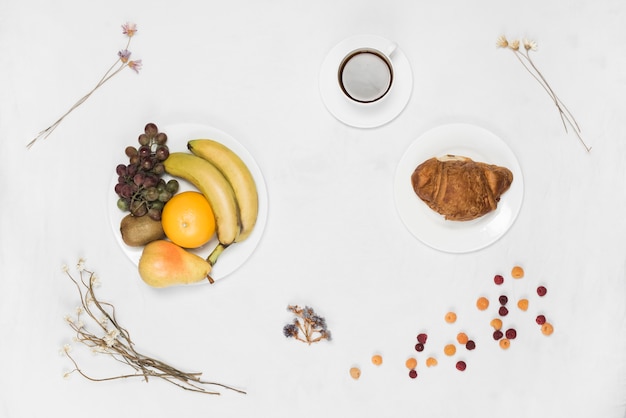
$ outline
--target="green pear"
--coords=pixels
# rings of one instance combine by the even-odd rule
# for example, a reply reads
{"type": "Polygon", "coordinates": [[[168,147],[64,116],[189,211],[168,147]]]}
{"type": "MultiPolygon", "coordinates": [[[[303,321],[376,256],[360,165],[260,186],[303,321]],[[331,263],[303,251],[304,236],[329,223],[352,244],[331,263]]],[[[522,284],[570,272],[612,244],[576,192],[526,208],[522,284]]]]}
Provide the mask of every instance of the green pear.
{"type": "Polygon", "coordinates": [[[197,255],[192,253],[169,241],[165,240],[157,240],[151,242],[144,247],[138,266],[140,276],[149,286],[160,288],[176,285],[183,285],[197,282],[207,279],[211,282],[213,282],[209,275],[212,266],[208,261],[197,255]]]}

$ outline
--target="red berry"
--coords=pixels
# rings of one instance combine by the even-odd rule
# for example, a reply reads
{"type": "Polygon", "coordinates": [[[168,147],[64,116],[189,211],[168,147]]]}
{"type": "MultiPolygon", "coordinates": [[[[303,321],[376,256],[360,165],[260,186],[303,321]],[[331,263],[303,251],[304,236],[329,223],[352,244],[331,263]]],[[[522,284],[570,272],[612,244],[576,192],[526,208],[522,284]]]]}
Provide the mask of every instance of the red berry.
{"type": "Polygon", "coordinates": [[[506,338],[511,340],[516,338],[517,332],[516,334],[516,330],[511,328],[511,329],[506,330],[505,337],[506,335],[506,338]]]}
{"type": "Polygon", "coordinates": [[[507,301],[508,303],[508,297],[506,295],[502,295],[499,297],[499,301],[501,305],[506,305],[507,301]]]}
{"type": "Polygon", "coordinates": [[[498,274],[494,276],[494,282],[496,285],[500,285],[503,284],[504,280],[503,276],[498,274]]]}
{"type": "Polygon", "coordinates": [[[499,315],[501,316],[505,316],[509,313],[507,308],[505,306],[501,306],[499,309],[499,315]]]}
{"type": "Polygon", "coordinates": [[[536,321],[538,325],[542,325],[546,323],[546,317],[543,315],[539,315],[536,317],[536,321]]]}
{"type": "Polygon", "coordinates": [[[466,368],[466,363],[463,361],[458,361],[456,364],[456,366],[457,370],[462,371],[464,371],[466,368]]]}
{"type": "Polygon", "coordinates": [[[494,340],[499,340],[504,336],[502,332],[503,331],[497,330],[495,332],[494,330],[493,336],[494,340]]]}
{"type": "Polygon", "coordinates": [[[545,296],[547,294],[547,290],[546,287],[542,286],[539,286],[537,289],[537,294],[541,297],[545,296]]]}
{"type": "Polygon", "coordinates": [[[467,350],[474,350],[476,347],[476,345],[474,341],[473,340],[469,340],[465,345],[467,350]]]}
{"type": "Polygon", "coordinates": [[[423,333],[421,333],[417,335],[417,341],[422,344],[425,344],[427,340],[427,334],[423,333]]]}
{"type": "Polygon", "coordinates": [[[413,369],[409,371],[409,377],[413,379],[415,379],[418,375],[417,371],[414,369],[413,369]]]}
{"type": "Polygon", "coordinates": [[[417,343],[415,346],[415,350],[419,352],[422,352],[424,349],[424,345],[421,343],[417,343]]]}

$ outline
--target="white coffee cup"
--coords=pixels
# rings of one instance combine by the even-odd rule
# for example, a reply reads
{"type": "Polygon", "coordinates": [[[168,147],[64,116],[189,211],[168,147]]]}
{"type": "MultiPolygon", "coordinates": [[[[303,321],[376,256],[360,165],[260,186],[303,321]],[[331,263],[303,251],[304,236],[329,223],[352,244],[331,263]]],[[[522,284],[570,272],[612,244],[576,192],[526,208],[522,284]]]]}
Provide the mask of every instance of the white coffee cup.
{"type": "Polygon", "coordinates": [[[394,72],[391,57],[396,48],[396,44],[392,43],[382,50],[368,47],[359,48],[352,51],[346,55],[339,66],[338,73],[338,80],[340,88],[347,97],[353,101],[360,103],[373,103],[381,99],[387,95],[392,88],[394,76],[394,72]]]}

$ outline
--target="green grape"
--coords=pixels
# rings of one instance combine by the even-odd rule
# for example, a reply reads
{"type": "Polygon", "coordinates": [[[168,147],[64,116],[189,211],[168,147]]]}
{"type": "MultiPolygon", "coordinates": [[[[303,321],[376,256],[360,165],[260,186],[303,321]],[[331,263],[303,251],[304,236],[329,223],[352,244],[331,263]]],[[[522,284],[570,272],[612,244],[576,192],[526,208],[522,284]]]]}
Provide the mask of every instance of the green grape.
{"type": "Polygon", "coordinates": [[[117,205],[120,210],[124,211],[128,211],[129,209],[129,205],[128,200],[127,200],[123,198],[119,198],[117,202],[117,205]]]}
{"type": "Polygon", "coordinates": [[[172,195],[176,193],[178,193],[177,192],[179,188],[179,183],[177,180],[173,179],[172,179],[168,181],[166,185],[166,190],[172,194],[172,195]]]}
{"type": "Polygon", "coordinates": [[[166,190],[161,192],[160,193],[158,199],[160,201],[165,203],[166,202],[170,200],[172,196],[172,193],[171,193],[166,190]]]}
{"type": "Polygon", "coordinates": [[[140,134],[138,138],[138,141],[141,146],[146,146],[150,143],[150,139],[148,135],[144,134],[140,134]]]}
{"type": "Polygon", "coordinates": [[[153,202],[157,200],[158,200],[160,193],[157,189],[156,187],[151,187],[145,190],[145,199],[149,202],[153,202]]]}
{"type": "Polygon", "coordinates": [[[162,132],[161,132],[157,134],[155,139],[157,144],[159,145],[163,145],[167,142],[167,138],[168,139],[166,134],[162,132]]]}
{"type": "Polygon", "coordinates": [[[145,135],[149,137],[151,139],[155,137],[158,133],[158,129],[157,126],[153,123],[147,123],[144,129],[145,135]]]}

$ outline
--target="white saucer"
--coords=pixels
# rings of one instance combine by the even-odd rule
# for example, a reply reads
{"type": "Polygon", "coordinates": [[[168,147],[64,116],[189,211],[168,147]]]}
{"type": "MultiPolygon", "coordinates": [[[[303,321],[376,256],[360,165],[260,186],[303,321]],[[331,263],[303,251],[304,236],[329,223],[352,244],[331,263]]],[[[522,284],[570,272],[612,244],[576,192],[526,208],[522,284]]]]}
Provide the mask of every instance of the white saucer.
{"type": "Polygon", "coordinates": [[[399,47],[393,52],[391,59],[394,69],[394,79],[392,88],[386,96],[374,103],[357,103],[344,95],[339,85],[338,78],[338,69],[343,58],[350,52],[358,48],[369,47],[382,50],[393,42],[382,37],[373,35],[358,35],[344,40],[339,43],[329,52],[322,65],[320,73],[319,85],[322,99],[329,112],[340,121],[351,126],[361,128],[373,128],[386,124],[395,118],[404,110],[412,94],[413,78],[410,63],[405,55],[399,47]]]}
{"type": "Polygon", "coordinates": [[[437,127],[425,132],[410,145],[402,157],[397,168],[394,183],[394,194],[397,211],[404,224],[414,236],[425,244],[440,251],[452,253],[466,253],[476,251],[486,247],[500,239],[511,227],[519,214],[523,199],[524,181],[520,165],[515,155],[505,142],[493,133],[483,128],[468,124],[456,123],[437,127]],[[450,221],[429,208],[414,192],[411,182],[411,176],[417,165],[430,158],[442,156],[448,154],[467,156],[473,160],[507,167],[513,174],[513,181],[509,190],[502,195],[496,209],[480,218],[469,221],[450,221]]]}

